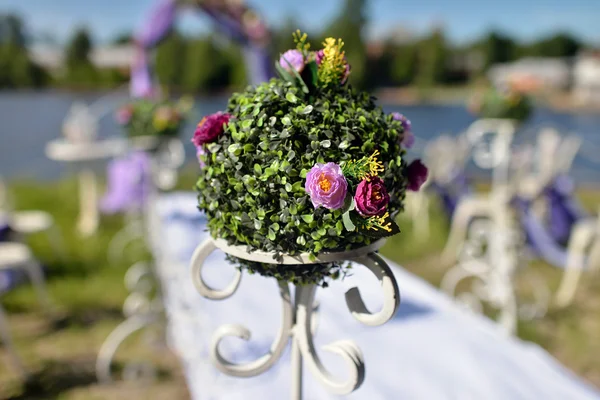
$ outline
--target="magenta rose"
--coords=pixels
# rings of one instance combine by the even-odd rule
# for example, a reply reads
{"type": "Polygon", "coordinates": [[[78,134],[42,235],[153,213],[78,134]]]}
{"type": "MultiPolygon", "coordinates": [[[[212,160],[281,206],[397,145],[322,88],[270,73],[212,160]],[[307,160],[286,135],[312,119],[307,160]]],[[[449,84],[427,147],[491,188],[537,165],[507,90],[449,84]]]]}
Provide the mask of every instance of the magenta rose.
{"type": "MultiPolygon", "coordinates": [[[[351,72],[351,68],[349,63],[348,63],[346,58],[344,55],[344,61],[346,61],[346,68],[342,77],[341,84],[343,85],[347,80],[351,72]]],[[[319,67],[321,63],[324,56],[324,54],[323,50],[318,50],[320,51],[315,52],[315,62],[316,62],[319,67]]]]}
{"type": "Polygon", "coordinates": [[[420,161],[422,160],[417,159],[407,166],[407,176],[408,182],[407,189],[413,191],[418,191],[427,179],[428,175],[428,170],[426,166],[420,161]]]}
{"type": "Polygon", "coordinates": [[[412,126],[411,121],[406,118],[403,114],[397,112],[393,112],[392,116],[394,120],[400,121],[403,128],[403,134],[401,144],[407,149],[411,148],[414,145],[415,139],[414,135],[412,131],[412,126]]]}
{"type": "Polygon", "coordinates": [[[197,126],[192,141],[196,147],[198,147],[206,143],[214,142],[224,131],[224,125],[228,123],[231,117],[229,113],[217,112],[202,119],[197,126]]]}
{"type": "Polygon", "coordinates": [[[298,50],[293,49],[285,52],[280,58],[279,64],[283,68],[289,72],[291,72],[292,68],[299,73],[304,69],[305,63],[304,57],[302,53],[298,50]]]}
{"type": "Polygon", "coordinates": [[[378,177],[371,177],[360,182],[357,187],[354,199],[355,199],[356,209],[359,213],[361,215],[365,217],[376,216],[384,214],[387,208],[389,201],[389,195],[382,179],[378,177]]]}
{"type": "Polygon", "coordinates": [[[305,190],[309,195],[312,203],[315,208],[322,206],[331,210],[339,209],[343,207],[345,198],[347,193],[347,182],[339,165],[332,162],[324,164],[317,163],[313,166],[306,176],[305,190]]]}

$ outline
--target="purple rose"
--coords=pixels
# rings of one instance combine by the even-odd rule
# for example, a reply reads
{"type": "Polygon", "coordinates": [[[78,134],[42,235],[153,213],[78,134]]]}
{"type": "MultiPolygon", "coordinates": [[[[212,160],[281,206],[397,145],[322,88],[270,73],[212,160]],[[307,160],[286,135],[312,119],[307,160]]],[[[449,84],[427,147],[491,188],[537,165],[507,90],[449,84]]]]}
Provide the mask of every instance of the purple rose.
{"type": "Polygon", "coordinates": [[[408,182],[407,189],[413,191],[418,191],[427,179],[428,175],[428,170],[426,166],[420,161],[422,160],[417,159],[407,166],[407,176],[408,182]]]}
{"type": "Polygon", "coordinates": [[[382,179],[378,177],[371,177],[360,182],[357,187],[355,197],[356,209],[360,215],[367,217],[381,215],[385,213],[390,198],[386,188],[382,179]]]}
{"type": "Polygon", "coordinates": [[[309,195],[312,203],[315,208],[322,206],[331,210],[339,209],[343,207],[345,198],[347,193],[347,182],[339,165],[332,162],[324,164],[317,163],[313,166],[306,176],[305,190],[309,195]]]}
{"type": "Polygon", "coordinates": [[[305,62],[303,54],[299,50],[293,49],[285,52],[280,58],[279,63],[281,67],[290,72],[292,68],[299,73],[301,73],[305,66],[305,62]]]}
{"type": "Polygon", "coordinates": [[[415,139],[412,129],[411,121],[407,119],[404,115],[396,112],[391,114],[394,120],[400,121],[404,132],[401,143],[405,148],[409,149],[414,145],[415,139]]]}
{"type": "MultiPolygon", "coordinates": [[[[341,82],[342,85],[346,82],[351,72],[351,68],[349,63],[348,63],[346,58],[344,55],[344,61],[346,62],[346,66],[341,82]]],[[[318,50],[320,51],[315,52],[315,62],[319,67],[321,63],[324,56],[324,54],[323,50],[318,50]]]]}
{"type": "Polygon", "coordinates": [[[121,125],[127,125],[130,121],[133,115],[133,108],[131,105],[127,105],[118,109],[115,115],[115,118],[117,122],[121,125]]]}
{"type": "Polygon", "coordinates": [[[228,123],[232,115],[226,113],[218,112],[201,119],[197,126],[192,141],[197,148],[203,144],[215,141],[224,131],[224,125],[228,123]]]}

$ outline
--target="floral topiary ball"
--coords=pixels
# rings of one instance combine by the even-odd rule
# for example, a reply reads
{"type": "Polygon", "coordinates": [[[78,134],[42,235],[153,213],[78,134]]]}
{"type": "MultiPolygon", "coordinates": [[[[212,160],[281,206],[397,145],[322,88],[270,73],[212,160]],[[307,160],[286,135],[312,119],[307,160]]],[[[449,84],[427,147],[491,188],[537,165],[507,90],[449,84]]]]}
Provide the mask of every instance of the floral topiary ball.
{"type": "Polygon", "coordinates": [[[340,264],[280,265],[275,260],[281,255],[343,251],[368,245],[376,240],[400,232],[393,218],[402,209],[406,189],[417,190],[427,177],[427,169],[417,160],[408,166],[404,158],[405,150],[414,141],[409,120],[399,114],[385,114],[368,93],[355,90],[347,84],[350,68],[342,51],[343,41],[327,38],[323,49],[316,52],[309,51],[306,35],[295,34],[297,48],[284,53],[276,65],[281,77],[234,94],[229,101],[227,110],[206,117],[198,124],[193,140],[201,165],[200,176],[197,183],[199,209],[207,214],[209,231],[213,237],[224,239],[231,245],[246,245],[249,251],[261,250],[274,253],[274,264],[260,264],[230,257],[232,261],[250,271],[297,283],[324,283],[327,277],[336,278],[345,272],[340,264]]]}
{"type": "Polygon", "coordinates": [[[490,88],[482,94],[477,94],[474,98],[470,100],[469,109],[481,118],[490,118],[511,119],[520,122],[524,121],[530,116],[532,109],[532,105],[529,97],[515,87],[509,86],[509,87],[500,89],[494,88],[490,88]]]}
{"type": "Polygon", "coordinates": [[[155,101],[148,99],[141,99],[126,104],[120,107],[115,114],[115,118],[118,124],[122,126],[128,137],[150,136],[169,137],[174,137],[178,135],[181,128],[185,122],[186,115],[191,108],[192,104],[189,99],[183,99],[175,103],[166,100],[160,101],[155,101]]]}

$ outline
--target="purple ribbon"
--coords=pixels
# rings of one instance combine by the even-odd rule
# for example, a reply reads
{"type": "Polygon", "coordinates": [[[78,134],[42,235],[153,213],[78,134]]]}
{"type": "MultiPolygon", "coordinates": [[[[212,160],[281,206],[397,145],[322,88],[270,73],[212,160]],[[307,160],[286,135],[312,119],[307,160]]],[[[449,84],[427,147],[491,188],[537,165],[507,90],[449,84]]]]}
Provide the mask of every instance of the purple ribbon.
{"type": "Polygon", "coordinates": [[[109,163],[107,176],[108,180],[107,186],[108,188],[107,192],[100,202],[100,208],[103,213],[108,214],[112,214],[128,210],[139,209],[144,205],[151,187],[150,165],[150,158],[146,153],[140,152],[134,152],[129,154],[126,158],[113,160],[109,163]]]}
{"type": "Polygon", "coordinates": [[[169,34],[172,28],[174,23],[177,4],[177,0],[161,0],[153,10],[150,17],[147,22],[135,36],[135,41],[138,47],[136,58],[133,63],[131,72],[130,93],[133,98],[149,97],[154,95],[150,66],[147,59],[146,51],[155,46],[169,34]]]}
{"type": "Polygon", "coordinates": [[[556,241],[562,244],[566,244],[570,236],[571,231],[575,223],[579,220],[586,217],[586,213],[578,203],[574,196],[574,184],[570,177],[564,175],[556,178],[554,182],[544,191],[544,193],[549,203],[549,232],[556,241]]]}

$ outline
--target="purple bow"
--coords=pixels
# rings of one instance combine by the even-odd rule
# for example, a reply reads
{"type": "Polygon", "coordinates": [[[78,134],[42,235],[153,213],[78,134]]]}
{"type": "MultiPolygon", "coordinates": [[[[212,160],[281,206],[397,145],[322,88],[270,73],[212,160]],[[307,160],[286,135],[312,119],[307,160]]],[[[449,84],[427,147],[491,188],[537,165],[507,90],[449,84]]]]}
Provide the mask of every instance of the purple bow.
{"type": "Polygon", "coordinates": [[[144,204],[151,186],[150,167],[150,159],[148,155],[142,152],[135,152],[130,154],[126,158],[113,160],[109,163],[107,175],[108,181],[108,189],[100,204],[101,212],[108,214],[112,214],[123,211],[141,208],[144,204]]]}

